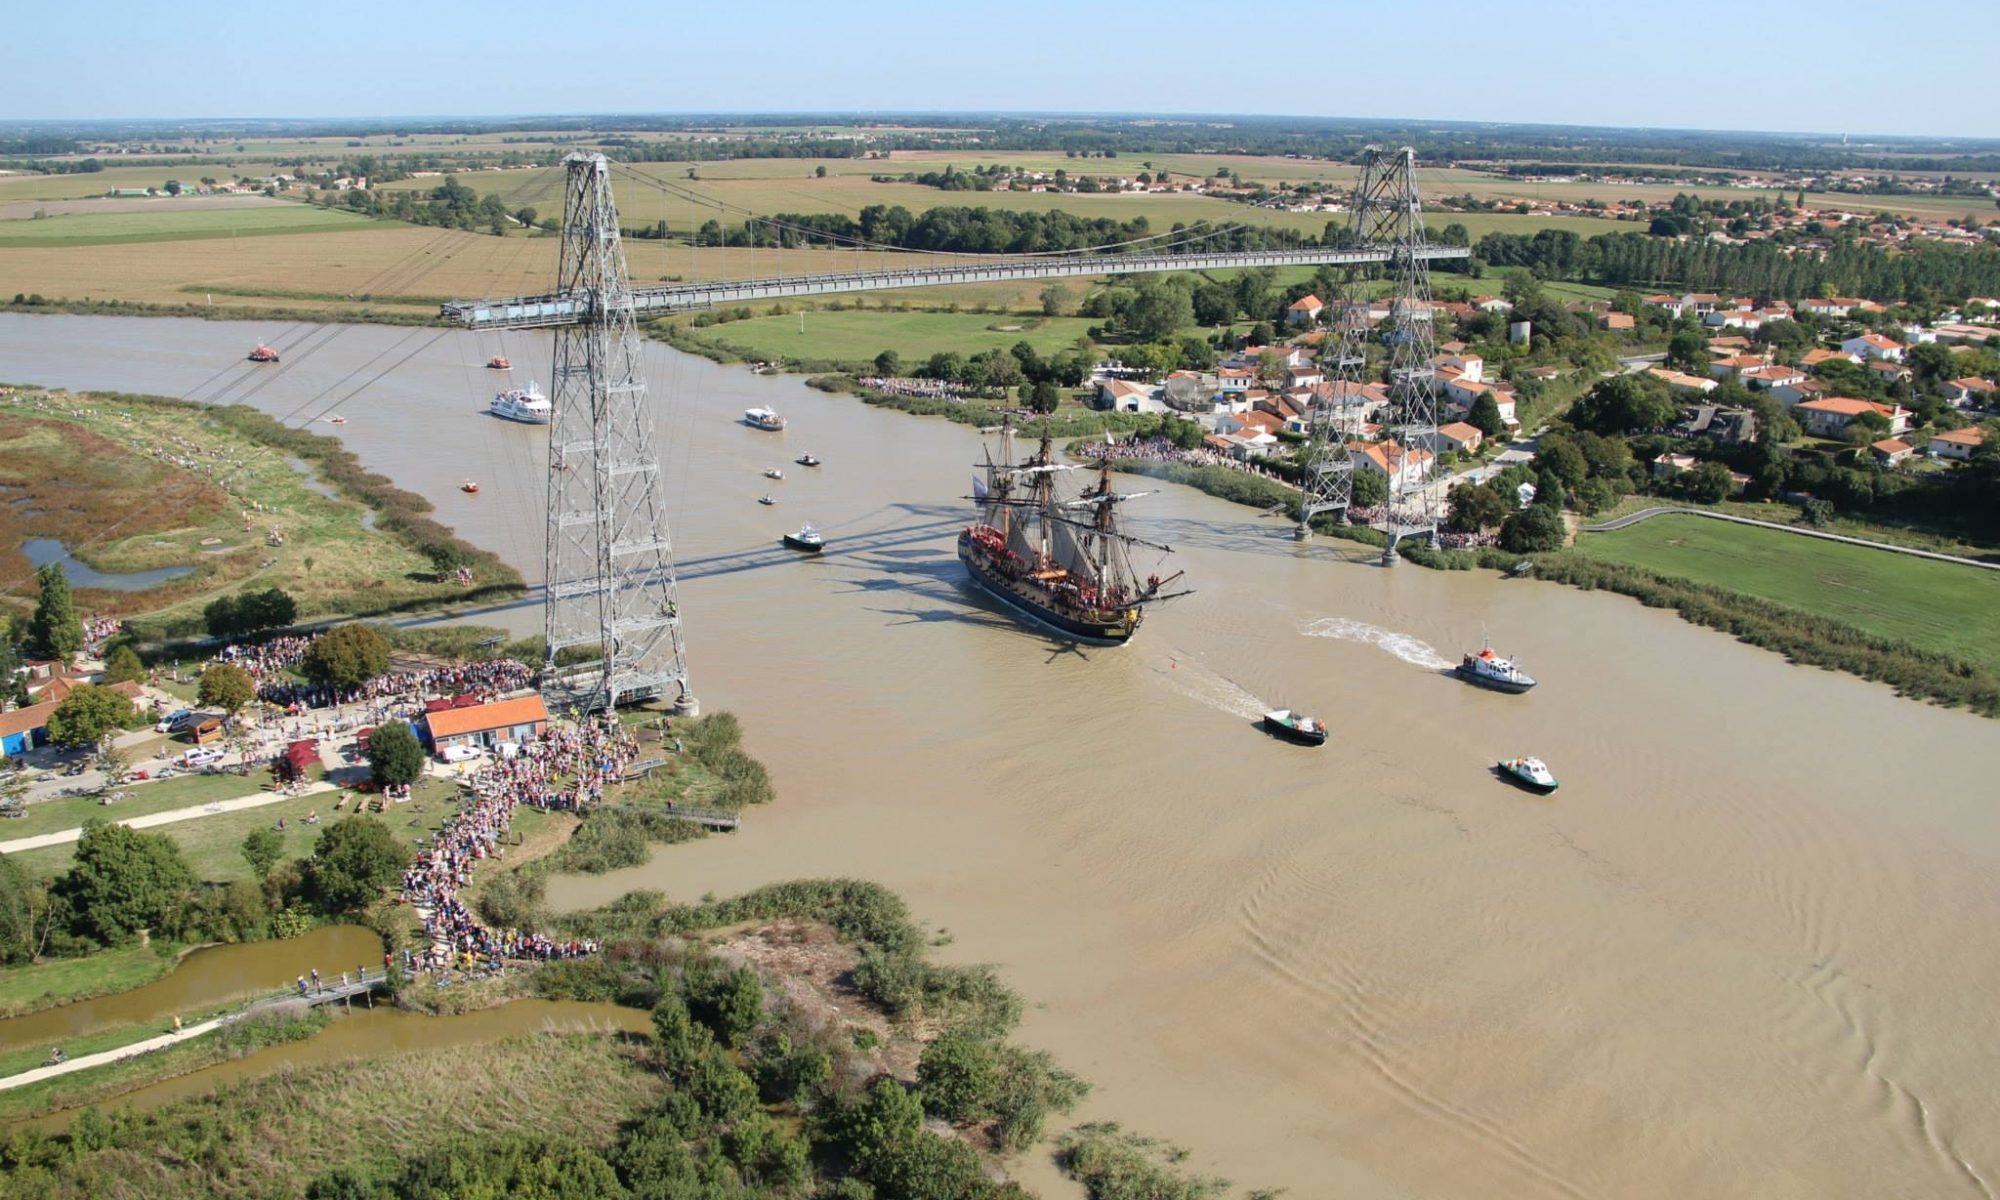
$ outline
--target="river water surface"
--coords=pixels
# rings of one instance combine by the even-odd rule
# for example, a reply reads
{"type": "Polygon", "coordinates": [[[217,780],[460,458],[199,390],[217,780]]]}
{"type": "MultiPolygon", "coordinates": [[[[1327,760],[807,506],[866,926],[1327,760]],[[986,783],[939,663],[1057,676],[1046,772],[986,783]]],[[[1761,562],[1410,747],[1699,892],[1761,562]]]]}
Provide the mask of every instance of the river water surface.
{"type": "MultiPolygon", "coordinates": [[[[2000,811],[1992,778],[2000,724],[1895,698],[1886,688],[1786,662],[1622,597],[1471,573],[1379,568],[1339,541],[1295,547],[1275,520],[1172,486],[1126,508],[1135,533],[1174,544],[1198,594],[1155,611],[1131,647],[1077,651],[1022,628],[967,589],[951,550],[979,441],[973,432],[652,348],[647,351],[676,531],[693,682],[706,708],[738,712],[781,797],[737,834],[672,848],[641,869],[556,884],[556,901],[587,906],[643,885],[685,900],[808,875],[878,879],[954,936],[946,957],[997,962],[1030,1003],[1022,1034],[1098,1085],[1084,1111],[1190,1146],[1193,1167],[1304,1196],[1987,1196],[2000,1184],[2000,954],[2000,811]],[[1477,691],[1440,673],[1485,633],[1544,682],[1525,698],[1477,691]],[[1337,736],[1320,752],[1272,742],[1251,725],[1262,706],[1292,706],[1327,718],[1337,736]],[[1539,800],[1495,781],[1492,761],[1519,752],[1544,756],[1564,785],[1539,800]],[[781,551],[777,536],[807,519],[827,532],[830,551],[811,561],[781,551]],[[791,417],[787,434],[756,433],[736,418],[760,403],[791,417]],[[816,473],[789,464],[808,449],[827,463],[816,473]]],[[[547,385],[546,341],[415,330],[0,315],[0,379],[249,402],[280,415],[344,414],[337,432],[372,467],[435,500],[439,518],[536,576],[540,572],[543,432],[479,415],[502,377],[477,365],[500,352],[547,385]],[[261,339],[281,344],[281,369],[239,361],[261,339]]],[[[481,619],[532,631],[539,613],[527,606],[481,619]]]]}

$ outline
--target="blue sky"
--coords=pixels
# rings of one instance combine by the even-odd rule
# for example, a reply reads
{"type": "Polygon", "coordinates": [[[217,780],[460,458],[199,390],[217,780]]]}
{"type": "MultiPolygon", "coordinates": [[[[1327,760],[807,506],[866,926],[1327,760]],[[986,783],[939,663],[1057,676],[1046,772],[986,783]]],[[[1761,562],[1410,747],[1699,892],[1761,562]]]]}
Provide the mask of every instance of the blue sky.
{"type": "Polygon", "coordinates": [[[0,22],[7,82],[0,118],[290,117],[724,111],[1037,111],[1211,112],[2000,137],[2000,110],[1989,97],[2000,40],[2000,5],[1988,0],[1899,5],[1858,0],[1632,3],[1628,0],[1330,0],[1296,5],[1018,0],[971,4],[942,0],[726,0],[581,0],[296,4],[19,0],[0,22]]]}

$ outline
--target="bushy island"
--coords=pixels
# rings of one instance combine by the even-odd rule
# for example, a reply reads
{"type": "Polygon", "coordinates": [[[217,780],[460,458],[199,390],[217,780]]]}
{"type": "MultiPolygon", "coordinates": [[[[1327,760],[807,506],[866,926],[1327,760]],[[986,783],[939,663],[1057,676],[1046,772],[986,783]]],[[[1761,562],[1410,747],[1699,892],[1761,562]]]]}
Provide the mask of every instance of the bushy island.
{"type": "MultiPolygon", "coordinates": [[[[450,1045],[268,1074],[140,1113],[116,1107],[129,1088],[358,1017],[301,1014],[242,1024],[226,1044],[183,1043],[184,1063],[127,1060],[72,1102],[95,1099],[57,1132],[17,1123],[0,1145],[7,1195],[25,1200],[303,1196],[316,1200],[471,1197],[901,1200],[1006,1200],[1030,1195],[1007,1177],[1007,1160],[1042,1146],[1096,1199],[1198,1200],[1230,1194],[1227,1182],[1186,1173],[1183,1152],[1103,1123],[1076,1127],[1049,1143],[1048,1124],[1081,1101],[1089,1085],[1013,1037],[1024,1004],[990,966],[939,965],[927,956],[934,939],[896,895],[868,881],[818,880],[771,885],[728,900],[683,904],[638,891],[596,910],[551,916],[541,905],[541,882],[553,868],[594,872],[644,861],[658,842],[700,836],[700,828],[665,815],[663,805],[693,796],[718,809],[760,803],[771,795],[762,767],[742,750],[736,720],[718,714],[674,726],[682,742],[673,779],[645,782],[587,817],[566,841],[528,840],[502,863],[482,862],[467,893],[489,921],[511,920],[597,945],[597,952],[436,984],[402,980],[398,1000],[407,1008],[446,1013],[531,999],[617,1005],[634,1016],[606,1023],[607,1008],[577,1010],[538,1033],[470,1046],[450,1045]]],[[[412,932],[385,902],[365,916],[394,945],[412,932]]]]}

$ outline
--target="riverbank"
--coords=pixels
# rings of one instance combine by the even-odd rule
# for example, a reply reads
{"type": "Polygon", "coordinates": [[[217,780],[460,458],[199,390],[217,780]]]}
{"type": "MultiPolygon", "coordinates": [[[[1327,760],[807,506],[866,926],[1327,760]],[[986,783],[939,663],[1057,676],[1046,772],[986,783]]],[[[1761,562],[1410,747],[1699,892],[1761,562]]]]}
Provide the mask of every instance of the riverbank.
{"type": "Polygon", "coordinates": [[[0,445],[6,452],[0,487],[9,503],[0,506],[0,567],[13,577],[29,573],[19,547],[30,538],[56,539],[91,570],[106,573],[105,586],[93,586],[94,574],[78,580],[79,601],[90,611],[124,616],[143,640],[198,633],[207,601],[243,589],[281,588],[296,601],[300,618],[377,614],[520,594],[520,574],[431,519],[429,502],[362,468],[337,439],[295,429],[242,405],[218,407],[153,396],[17,388],[0,391],[0,445]],[[441,578],[432,560],[438,550],[472,566],[475,585],[441,578]],[[119,576],[172,570],[186,574],[134,589],[121,586],[119,576]]]}

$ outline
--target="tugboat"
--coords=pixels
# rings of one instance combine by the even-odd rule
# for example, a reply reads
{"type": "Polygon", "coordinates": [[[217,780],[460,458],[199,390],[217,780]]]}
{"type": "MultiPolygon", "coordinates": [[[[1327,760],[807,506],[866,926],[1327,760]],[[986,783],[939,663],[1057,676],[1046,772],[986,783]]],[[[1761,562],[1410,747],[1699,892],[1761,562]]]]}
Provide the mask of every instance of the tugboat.
{"type": "Polygon", "coordinates": [[[776,432],[785,430],[787,423],[786,419],[769,408],[754,407],[746,410],[743,415],[744,421],[757,429],[776,432]]]}
{"type": "Polygon", "coordinates": [[[516,388],[496,394],[489,407],[489,413],[503,419],[535,425],[549,425],[552,418],[552,406],[549,400],[541,394],[536,384],[531,381],[526,388],[516,388]]]}
{"type": "Polygon", "coordinates": [[[279,353],[266,344],[260,344],[248,354],[248,361],[263,363],[278,363],[280,359],[279,353]]]}
{"type": "Polygon", "coordinates": [[[504,371],[511,369],[511,364],[507,357],[496,355],[486,363],[486,367],[490,369],[504,371]]]}
{"type": "Polygon", "coordinates": [[[815,468],[821,466],[821,461],[809,453],[804,453],[794,461],[800,465],[808,467],[815,468]]]}
{"type": "Polygon", "coordinates": [[[1328,738],[1328,731],[1324,723],[1312,717],[1286,709],[1263,713],[1262,724],[1266,729],[1277,736],[1303,745],[1316,747],[1324,744],[1328,738]]]}
{"type": "Polygon", "coordinates": [[[785,546],[802,552],[816,555],[822,552],[825,546],[823,535],[811,524],[805,524],[796,532],[783,535],[782,541],[785,546]]]}
{"type": "Polygon", "coordinates": [[[767,493],[759,497],[758,501],[761,505],[770,506],[776,503],[775,499],[767,493]]]}
{"type": "Polygon", "coordinates": [[[766,478],[778,480],[783,480],[785,477],[783,470],[776,468],[765,469],[763,473],[766,478]]]}
{"type": "Polygon", "coordinates": [[[473,480],[467,479],[461,483],[460,488],[461,491],[468,494],[475,494],[479,492],[480,488],[479,484],[473,480]]]}
{"type": "Polygon", "coordinates": [[[1559,783],[1541,759],[1533,757],[1520,757],[1496,763],[1496,768],[1519,785],[1537,793],[1546,795],[1557,790],[1559,783]]]}
{"type": "Polygon", "coordinates": [[[1500,657],[1488,645],[1476,654],[1465,654],[1454,672],[1461,679],[1476,685],[1511,694],[1523,693],[1536,686],[1536,680],[1519,669],[1514,660],[1500,657]]]}
{"type": "Polygon", "coordinates": [[[1112,491],[1109,460],[1100,464],[1098,485],[1072,500],[1057,499],[1054,476],[1074,468],[1053,461],[1051,431],[1044,425],[1037,454],[1018,464],[1012,461],[1012,425],[1002,425],[1001,461],[986,460],[986,480],[974,479],[974,498],[981,511],[959,536],[958,555],[975,584],[1021,615],[1084,644],[1123,645],[1136,633],[1148,605],[1188,593],[1168,590],[1183,573],[1139,579],[1130,559],[1135,546],[1170,554],[1172,547],[1144,541],[1119,531],[1115,520],[1117,504],[1134,497],[1112,491]]]}

